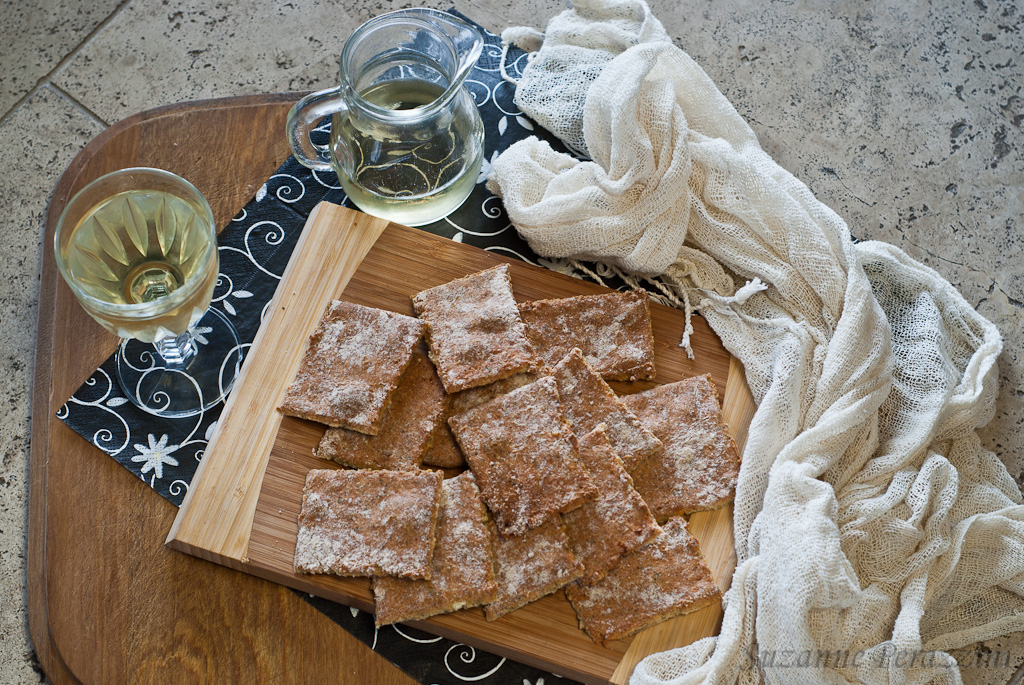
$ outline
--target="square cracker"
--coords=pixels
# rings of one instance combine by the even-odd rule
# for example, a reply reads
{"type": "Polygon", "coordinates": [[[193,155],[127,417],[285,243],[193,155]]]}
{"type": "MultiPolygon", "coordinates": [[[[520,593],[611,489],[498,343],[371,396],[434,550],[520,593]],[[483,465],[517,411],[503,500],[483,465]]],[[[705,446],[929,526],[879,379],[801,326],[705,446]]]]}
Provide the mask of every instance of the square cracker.
{"type": "Polygon", "coordinates": [[[621,399],[664,444],[664,450],[642,463],[631,473],[636,489],[647,502],[656,519],[661,522],[671,516],[721,507],[734,498],[740,463],[737,447],[722,419],[715,388],[708,375],[664,385],[621,399]]]}
{"type": "Polygon", "coordinates": [[[526,324],[527,333],[536,355],[549,366],[553,366],[574,348],[580,348],[588,363],[605,379],[628,381],[653,379],[655,375],[652,328],[647,294],[642,291],[632,291],[525,302],[519,305],[520,312],[526,324]]]}
{"type": "Polygon", "coordinates": [[[409,316],[333,299],[312,335],[298,371],[279,409],[282,413],[372,435],[378,434],[383,413],[402,374],[412,357],[413,350],[425,329],[425,323],[409,316]]]}
{"type": "Polygon", "coordinates": [[[563,416],[554,379],[545,377],[450,419],[449,423],[481,490],[482,495],[503,535],[521,535],[559,513],[570,511],[596,495],[596,489],[578,456],[574,435],[563,416]]]}
{"type": "Polygon", "coordinates": [[[663,449],[662,443],[626,406],[602,378],[591,368],[579,349],[575,348],[556,364],[553,371],[566,418],[576,435],[581,436],[591,432],[600,424],[605,424],[608,438],[614,450],[622,460],[627,471],[631,471],[645,460],[663,449]]]}
{"type": "Polygon", "coordinates": [[[417,349],[411,362],[403,374],[382,419],[379,433],[373,436],[343,428],[329,428],[315,451],[316,456],[334,461],[347,467],[397,470],[415,470],[419,468],[432,433],[439,425],[442,410],[446,401],[446,395],[432,364],[424,353],[417,349]]]}
{"type": "Polygon", "coordinates": [[[634,488],[632,480],[608,440],[604,424],[578,440],[580,458],[587,467],[598,490],[597,498],[562,516],[571,548],[586,568],[581,582],[588,583],[599,579],[616,566],[624,555],[647,542],[661,532],[647,505],[634,488]]]}
{"type": "Polygon", "coordinates": [[[698,610],[717,601],[722,596],[699,550],[697,542],[688,532],[685,520],[677,516],[663,526],[663,533],[647,544],[630,553],[604,578],[592,584],[573,583],[566,587],[566,594],[577,614],[581,627],[597,642],[619,639],[666,619],[698,610]]]}
{"type": "Polygon", "coordinates": [[[494,600],[497,594],[486,511],[471,473],[465,472],[461,476],[443,481],[434,552],[430,562],[430,580],[416,580],[388,577],[375,577],[373,581],[377,626],[422,618],[480,605],[494,600]]]}
{"type": "Polygon", "coordinates": [[[295,571],[303,573],[327,573],[344,576],[393,575],[410,578],[428,578],[442,481],[441,472],[427,471],[412,472],[326,469],[310,471],[307,475],[298,522],[298,533],[294,563],[295,571]]]}
{"type": "Polygon", "coordinates": [[[483,386],[464,390],[446,397],[445,406],[438,424],[433,433],[423,461],[427,465],[445,468],[455,468],[465,466],[465,461],[462,453],[448,424],[448,419],[478,406],[538,379],[538,375],[531,373],[523,373],[483,386]]]}
{"type": "Polygon", "coordinates": [[[421,292],[413,296],[413,305],[419,317],[430,324],[428,339],[431,357],[438,369],[442,382],[449,393],[490,383],[533,368],[537,364],[513,295],[507,265],[503,264],[421,292]]]}
{"type": "Polygon", "coordinates": [[[494,525],[490,524],[492,545],[498,591],[496,599],[484,607],[485,619],[493,621],[529,603],[554,592],[580,576],[584,568],[572,553],[561,521],[556,517],[518,537],[510,538],[501,536],[494,525]]]}

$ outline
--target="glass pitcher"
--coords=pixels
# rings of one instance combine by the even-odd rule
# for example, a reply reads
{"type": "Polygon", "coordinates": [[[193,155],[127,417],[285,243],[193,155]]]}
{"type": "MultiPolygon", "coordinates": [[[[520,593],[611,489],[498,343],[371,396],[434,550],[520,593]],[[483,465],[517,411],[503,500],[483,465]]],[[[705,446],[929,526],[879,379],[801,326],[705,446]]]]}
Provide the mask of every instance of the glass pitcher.
{"type": "Polygon", "coordinates": [[[340,57],[340,86],[311,94],[297,103],[288,115],[287,130],[293,153],[302,164],[315,170],[334,169],[349,198],[364,212],[413,227],[441,219],[460,206],[475,186],[483,155],[483,126],[474,101],[462,84],[481,53],[484,38],[476,28],[454,16],[433,9],[417,8],[386,13],[365,23],[347,40],[340,57]],[[314,144],[309,137],[310,130],[326,115],[331,115],[331,133],[328,146],[314,144]]]}

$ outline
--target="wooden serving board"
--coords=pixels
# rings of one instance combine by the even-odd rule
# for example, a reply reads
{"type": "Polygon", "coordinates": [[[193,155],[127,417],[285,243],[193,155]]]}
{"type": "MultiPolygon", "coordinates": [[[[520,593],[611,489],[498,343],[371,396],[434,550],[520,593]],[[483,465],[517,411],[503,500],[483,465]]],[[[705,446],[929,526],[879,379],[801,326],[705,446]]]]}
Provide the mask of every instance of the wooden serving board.
{"type": "MultiPolygon", "coordinates": [[[[307,342],[329,299],[337,298],[412,315],[411,296],[416,292],[500,263],[508,263],[518,301],[606,292],[606,288],[323,202],[310,217],[187,496],[166,541],[172,548],[370,612],[374,610],[368,579],[293,574],[292,567],[302,489],[307,471],[330,465],[311,454],[326,429],[321,425],[279,415],[276,409],[299,364],[307,342]]],[[[574,612],[562,593],[556,593],[492,623],[486,622],[480,609],[465,610],[413,623],[415,627],[585,682],[626,682],[635,664],[647,654],[685,644],[717,632],[722,610],[719,604],[653,627],[634,637],[599,646],[578,629],[574,612]]],[[[741,369],[702,319],[695,319],[691,342],[696,358],[690,361],[678,344],[684,324],[682,311],[651,304],[658,384],[708,372],[719,389],[725,416],[741,449],[754,406],[741,369]]],[[[734,565],[731,507],[693,515],[689,523],[722,590],[727,587],[734,565]]],[[[656,383],[612,383],[618,393],[637,392],[656,383]]]]}

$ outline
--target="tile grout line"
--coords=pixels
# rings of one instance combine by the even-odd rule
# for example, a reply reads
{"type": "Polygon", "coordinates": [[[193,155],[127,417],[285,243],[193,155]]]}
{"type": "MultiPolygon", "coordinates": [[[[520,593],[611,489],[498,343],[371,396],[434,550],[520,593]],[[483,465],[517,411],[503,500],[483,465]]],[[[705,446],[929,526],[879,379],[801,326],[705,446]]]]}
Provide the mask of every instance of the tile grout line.
{"type": "Polygon", "coordinates": [[[49,87],[69,101],[72,105],[105,129],[109,127],[109,124],[90,109],[80,102],[78,99],[71,95],[65,90],[51,81],[49,81],[39,88],[49,87]]]}
{"type": "MultiPolygon", "coordinates": [[[[0,118],[0,125],[4,124],[21,105],[49,84],[87,113],[90,117],[102,123],[102,119],[58,87],[52,83],[52,77],[78,55],[85,46],[98,34],[109,25],[132,0],[123,0],[73,48],[47,73],[37,81],[35,85],[9,108],[0,118]]],[[[104,123],[104,127],[108,126],[104,123]]]]}

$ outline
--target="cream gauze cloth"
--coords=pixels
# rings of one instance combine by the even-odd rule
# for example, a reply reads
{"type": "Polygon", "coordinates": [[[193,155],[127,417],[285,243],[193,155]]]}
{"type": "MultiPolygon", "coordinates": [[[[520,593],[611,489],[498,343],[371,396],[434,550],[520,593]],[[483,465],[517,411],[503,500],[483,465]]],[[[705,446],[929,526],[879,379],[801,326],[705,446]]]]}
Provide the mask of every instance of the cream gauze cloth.
{"type": "Polygon", "coordinates": [[[511,220],[536,252],[547,257],[596,261],[622,272],[654,278],[667,290],[695,303],[731,353],[741,360],[758,407],[750,427],[737,489],[734,523],[738,564],[727,594],[721,635],[644,659],[632,676],[632,683],[960,683],[960,675],[950,650],[1024,628],[1024,508],[1019,490],[1001,462],[982,446],[976,431],[994,415],[1001,336],[942,277],[890,245],[877,242],[854,243],[844,221],[761,149],[754,134],[699,66],[671,43],[642,0],[576,0],[574,8],[554,17],[517,90],[517,103],[529,115],[536,105],[571,133],[578,124],[592,161],[581,162],[531,138],[513,145],[496,159],[487,186],[502,196],[511,220]],[[555,77],[564,72],[582,72],[599,65],[580,102],[578,89],[561,99],[555,77]]]}

